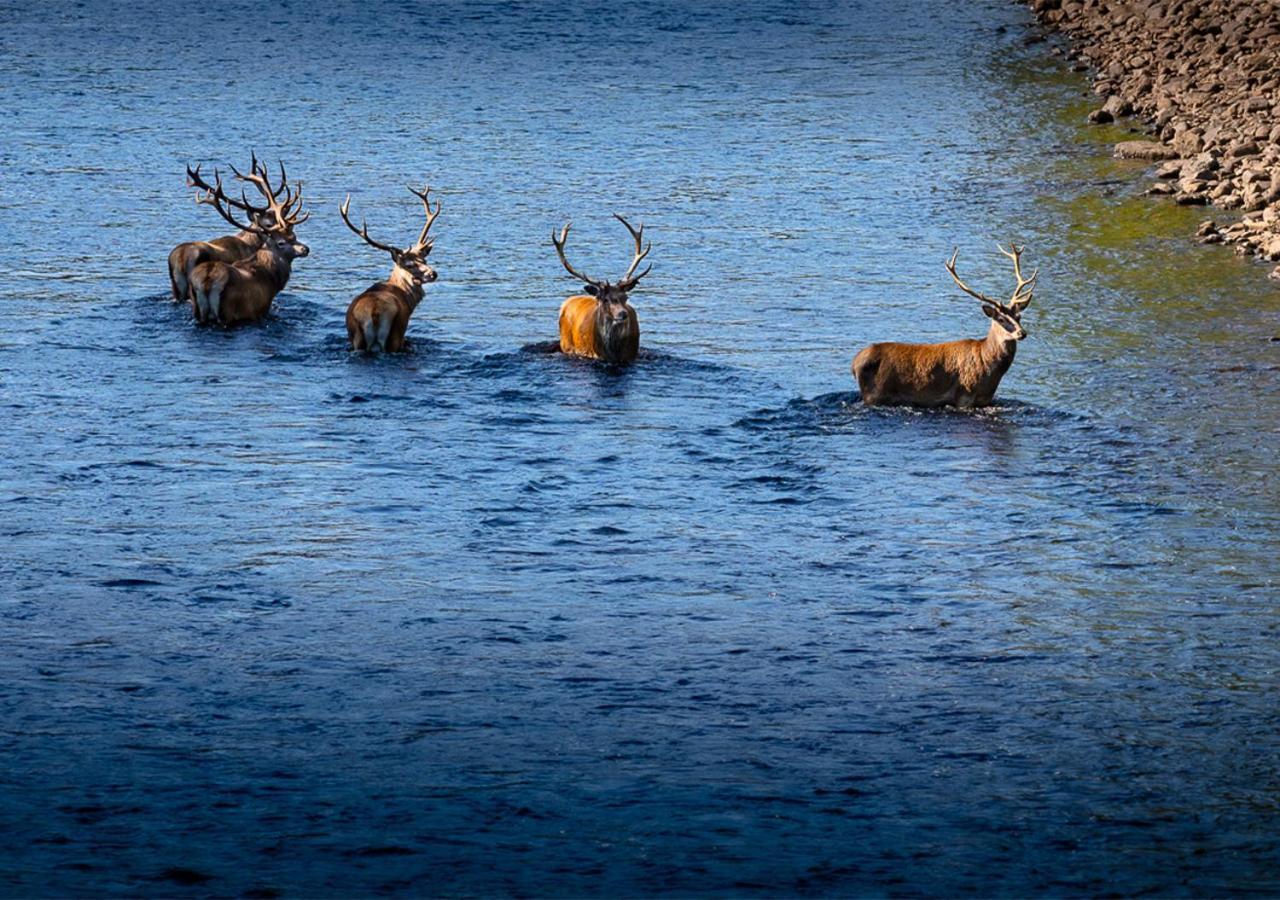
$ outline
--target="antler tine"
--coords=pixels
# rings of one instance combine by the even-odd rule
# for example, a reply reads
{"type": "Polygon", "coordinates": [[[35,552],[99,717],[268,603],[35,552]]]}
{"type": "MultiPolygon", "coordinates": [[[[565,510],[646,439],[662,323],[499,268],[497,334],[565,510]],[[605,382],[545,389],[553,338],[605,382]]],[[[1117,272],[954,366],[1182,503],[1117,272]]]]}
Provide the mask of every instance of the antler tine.
{"type": "Polygon", "coordinates": [[[1001,253],[1012,260],[1017,284],[1010,300],[1010,305],[1017,303],[1025,297],[1028,303],[1034,290],[1036,278],[1038,274],[1038,266],[1029,278],[1023,278],[1020,266],[1020,257],[1026,245],[1020,246],[1011,241],[1010,250],[1006,250],[998,242],[997,247],[1001,253]]]}
{"type": "Polygon", "coordinates": [[[292,228],[308,220],[311,212],[301,213],[303,189],[303,181],[297,181],[297,194],[286,193],[286,199],[282,207],[285,219],[292,228]]]}
{"type": "MultiPolygon", "coordinates": [[[[288,181],[284,163],[282,159],[278,160],[280,172],[280,186],[279,191],[273,191],[273,196],[278,196],[279,192],[287,190],[288,181]]],[[[264,163],[263,168],[264,177],[266,168],[264,163]]],[[[300,181],[298,185],[302,185],[300,181]]]]}
{"type": "Polygon", "coordinates": [[[251,152],[251,165],[250,174],[246,175],[242,173],[232,164],[231,168],[235,177],[256,187],[268,205],[260,210],[260,214],[271,213],[275,216],[277,229],[285,231],[306,219],[297,217],[300,206],[301,182],[299,182],[299,192],[296,198],[288,189],[287,175],[282,159],[280,164],[281,181],[279,187],[272,187],[270,180],[270,176],[266,163],[258,161],[255,153],[251,152]],[[297,204],[292,211],[288,207],[297,204]],[[283,203],[280,198],[283,193],[284,197],[283,203]]]}
{"type": "Polygon", "coordinates": [[[234,202],[225,197],[222,191],[220,178],[216,178],[216,183],[214,188],[205,191],[203,195],[197,195],[196,199],[198,203],[212,205],[219,214],[231,224],[241,231],[258,231],[255,221],[253,225],[246,225],[235,219],[228,210],[223,207],[223,201],[234,206],[234,202]]]}
{"type": "Polygon", "coordinates": [[[196,188],[210,195],[216,191],[222,198],[223,202],[229,206],[237,208],[253,216],[261,215],[267,211],[265,207],[257,207],[248,202],[246,197],[242,196],[240,201],[225,196],[222,192],[222,186],[220,174],[216,168],[214,172],[216,186],[209,185],[200,174],[200,164],[193,169],[187,166],[187,186],[196,188]]]}
{"type": "Polygon", "coordinates": [[[634,228],[620,215],[615,213],[614,217],[624,225],[631,234],[635,243],[635,249],[633,259],[628,269],[620,280],[618,284],[634,284],[650,272],[651,264],[640,276],[632,277],[635,270],[651,250],[651,243],[642,249],[644,225],[640,225],[638,229],[634,228]]]}
{"type": "Polygon", "coordinates": [[[602,285],[600,281],[593,279],[573,268],[567,260],[564,250],[571,223],[567,223],[562,227],[558,240],[554,228],[552,232],[552,241],[562,265],[572,275],[587,284],[598,287],[602,285]]]}
{"type": "Polygon", "coordinates": [[[422,201],[426,214],[426,221],[413,247],[425,250],[429,250],[433,242],[427,238],[431,227],[441,210],[441,201],[437,198],[434,213],[432,210],[429,195],[431,190],[428,183],[421,192],[408,185],[408,190],[422,201]]]}
{"type": "Polygon", "coordinates": [[[985,295],[970,288],[960,279],[956,271],[955,266],[956,260],[958,256],[958,246],[954,251],[949,261],[944,265],[947,270],[957,285],[961,290],[984,303],[997,307],[1002,307],[1002,304],[998,301],[993,300],[985,295]]]}
{"type": "Polygon", "coordinates": [[[389,253],[394,257],[399,257],[401,251],[397,248],[379,242],[369,237],[367,230],[367,222],[362,219],[362,227],[358,230],[349,219],[349,207],[351,198],[349,193],[340,208],[341,216],[346,225],[366,243],[371,246],[389,253]]]}

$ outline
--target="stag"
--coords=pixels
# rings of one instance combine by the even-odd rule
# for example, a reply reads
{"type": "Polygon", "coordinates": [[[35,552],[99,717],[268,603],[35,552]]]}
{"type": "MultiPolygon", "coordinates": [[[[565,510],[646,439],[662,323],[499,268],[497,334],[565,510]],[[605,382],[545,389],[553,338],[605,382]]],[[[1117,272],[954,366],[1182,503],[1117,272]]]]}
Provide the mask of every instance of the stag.
{"type": "Polygon", "coordinates": [[[198,264],[191,273],[190,283],[193,296],[193,313],[198,322],[214,322],[227,325],[242,321],[257,321],[266,315],[274,298],[287,284],[293,259],[308,256],[309,248],[297,241],[294,232],[295,226],[307,220],[310,214],[301,212],[302,196],[301,183],[296,194],[285,188],[283,199],[272,191],[264,172],[255,172],[246,176],[233,169],[236,177],[257,187],[266,199],[268,215],[260,222],[244,224],[236,220],[218,178],[211,189],[198,197],[198,201],[213,206],[222,217],[238,228],[257,233],[262,244],[252,256],[237,262],[209,261],[198,264]]]}
{"type": "Polygon", "coordinates": [[[1016,286],[1008,303],[1002,303],[968,287],[956,273],[957,249],[944,267],[962,291],[980,301],[983,313],[992,320],[987,335],[983,340],[969,339],[929,344],[913,344],[893,342],[875,343],[861,350],[852,361],[852,370],[858,382],[863,401],[869,405],[893,405],[982,407],[990,404],[1003,376],[1013,362],[1018,342],[1027,335],[1020,321],[1021,314],[1031,301],[1038,269],[1024,279],[1019,262],[1024,248],[1012,243],[1011,250],[996,246],[1013,264],[1016,286]]]}
{"type": "MultiPolygon", "coordinates": [[[[242,229],[235,234],[204,241],[185,242],[178,245],[171,251],[168,261],[170,279],[174,302],[192,299],[190,288],[190,275],[196,266],[207,261],[237,262],[253,255],[261,246],[261,231],[253,229],[242,229]]],[[[240,200],[225,198],[226,203],[246,214],[251,223],[265,229],[269,228],[271,219],[269,207],[251,204],[242,192],[240,200]]],[[[187,166],[187,185],[209,194],[214,188],[202,178],[199,164],[193,169],[187,166]]],[[[252,155],[251,172],[260,175],[266,183],[267,169],[252,155]]],[[[285,190],[287,179],[282,162],[280,187],[271,189],[271,197],[276,198],[285,190]]],[[[215,182],[219,176],[215,170],[215,182]]]]}
{"type": "Polygon", "coordinates": [[[408,322],[424,294],[424,285],[436,281],[438,273],[425,261],[433,246],[433,239],[428,234],[441,208],[438,199],[433,210],[429,197],[429,185],[420,192],[409,186],[409,191],[421,201],[425,210],[426,221],[414,243],[403,250],[369,238],[366,221],[358,230],[349,219],[350,194],[340,208],[341,217],[348,227],[370,246],[388,253],[394,263],[388,279],[373,284],[350,303],[346,315],[346,325],[352,350],[398,352],[403,349],[408,322]]]}
{"type": "Polygon", "coordinates": [[[651,265],[637,275],[635,271],[648,254],[652,246],[643,244],[643,225],[634,229],[622,216],[614,214],[632,235],[635,247],[631,263],[622,278],[615,283],[593,279],[572,267],[565,255],[565,246],[571,223],[565,224],[558,237],[552,231],[552,241],[560,261],[569,273],[583,282],[586,294],[571,296],[562,303],[559,315],[560,350],[564,353],[592,358],[615,364],[630,364],[638,355],[640,334],[637,314],[628,301],[628,295],[651,269],[651,265]]]}

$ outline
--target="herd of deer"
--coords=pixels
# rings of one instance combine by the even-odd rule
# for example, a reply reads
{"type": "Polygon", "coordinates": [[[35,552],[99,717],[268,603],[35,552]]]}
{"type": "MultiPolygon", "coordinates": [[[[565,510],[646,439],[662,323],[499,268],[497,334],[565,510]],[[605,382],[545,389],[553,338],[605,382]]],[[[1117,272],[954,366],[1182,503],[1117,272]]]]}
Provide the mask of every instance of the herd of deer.
{"type": "MultiPolygon", "coordinates": [[[[173,300],[190,302],[197,322],[224,324],[260,320],[288,281],[293,260],[308,255],[309,248],[298,241],[293,230],[311,215],[302,211],[302,185],[291,188],[281,161],[279,183],[273,186],[268,167],[253,157],[247,176],[231,166],[235,178],[260,193],[262,202],[250,201],[247,188],[229,197],[216,170],[211,185],[200,175],[200,167],[187,168],[188,186],[197,188],[196,201],[211,206],[238,230],[235,235],[177,245],[168,257],[173,300]]],[[[956,252],[944,266],[961,290],[980,301],[982,311],[991,321],[986,337],[930,344],[878,343],[865,347],[853,358],[852,369],[865,404],[980,407],[990,404],[1025,332],[1020,316],[1031,301],[1038,270],[1024,279],[1020,265],[1022,246],[999,250],[1011,259],[1017,286],[1006,303],[969,288],[956,273],[956,252]]],[[[357,229],[349,217],[350,195],[339,209],[343,222],[369,246],[387,252],[393,261],[390,275],[358,295],[347,308],[346,325],[352,350],[397,352],[403,349],[409,319],[437,274],[427,261],[434,242],[428,233],[440,212],[439,200],[432,206],[428,190],[409,189],[423,204],[426,220],[415,242],[403,249],[370,238],[366,222],[357,229]]],[[[635,274],[652,247],[643,241],[643,226],[634,229],[623,217],[615,215],[631,235],[635,250],[625,274],[616,282],[597,280],[572,267],[565,255],[569,223],[551,241],[564,268],[584,285],[585,294],[571,296],[561,304],[559,317],[560,351],[620,365],[635,361],[639,350],[639,323],[628,296],[652,267],[635,274]]]]}

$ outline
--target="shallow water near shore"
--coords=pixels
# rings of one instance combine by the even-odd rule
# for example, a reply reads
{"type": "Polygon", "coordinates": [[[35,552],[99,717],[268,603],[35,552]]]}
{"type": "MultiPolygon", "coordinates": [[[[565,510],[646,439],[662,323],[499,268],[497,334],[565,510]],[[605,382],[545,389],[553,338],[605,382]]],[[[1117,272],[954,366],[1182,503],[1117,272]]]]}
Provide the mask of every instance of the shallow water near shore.
{"type": "Polygon", "coordinates": [[[0,894],[339,896],[375,894],[1015,894],[1280,892],[1279,585],[1280,303],[1262,268],[1190,239],[1204,213],[1139,197],[1141,168],[1108,159],[1108,132],[1083,129],[1085,80],[1023,37],[1030,14],[1009,4],[753,3],[442,5],[200,8],[0,5],[4,142],[0,143],[0,449],[0,894]],[[312,250],[261,327],[207,330],[166,300],[165,256],[174,242],[221,232],[182,186],[186,161],[245,164],[249,149],[288,161],[316,213],[298,232],[312,250]],[[1025,340],[992,408],[974,412],[865,409],[848,364],[867,341],[980,336],[987,322],[941,268],[955,244],[969,284],[1000,293],[1011,280],[993,240],[1022,241],[1042,273],[1025,340]],[[570,259],[602,277],[624,269],[629,248],[614,210],[647,224],[655,269],[635,296],[645,349],[634,367],[615,369],[546,353],[560,299],[577,288],[556,263],[549,232],[571,218],[570,259]],[[432,284],[410,327],[411,352],[391,358],[348,354],[342,320],[347,301],[388,269],[336,216],[345,194],[376,238],[408,243],[421,223],[405,184],[427,179],[442,193],[432,284]]]}

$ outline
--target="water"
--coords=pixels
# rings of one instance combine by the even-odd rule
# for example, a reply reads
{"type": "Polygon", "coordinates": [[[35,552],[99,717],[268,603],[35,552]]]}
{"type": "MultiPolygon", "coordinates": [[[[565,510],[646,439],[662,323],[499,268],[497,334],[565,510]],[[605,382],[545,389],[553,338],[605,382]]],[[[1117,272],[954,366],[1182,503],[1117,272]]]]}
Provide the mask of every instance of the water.
{"type": "Polygon", "coordinates": [[[1042,46],[1024,46],[1026,11],[1003,3],[744,3],[275,5],[0,4],[0,244],[5,275],[0,288],[0,892],[5,895],[689,894],[1280,892],[1278,638],[1280,302],[1259,267],[1189,240],[1202,214],[1138,197],[1140,167],[1108,159],[1120,130],[1084,131],[1085,85],[1042,46]],[[316,213],[299,233],[311,248],[267,323],[230,331],[200,328],[165,298],[168,248],[222,229],[182,186],[185,163],[245,164],[250,149],[289,161],[316,213]],[[941,268],[954,244],[969,283],[1000,292],[1012,283],[993,240],[1019,239],[1043,272],[1024,343],[992,409],[973,413],[862,409],[847,366],[869,340],[976,337],[987,323],[941,268]],[[638,292],[643,358],[621,371],[521,348],[554,338],[557,304],[576,287],[555,261],[550,229],[572,218],[571,260],[614,277],[630,252],[613,210],[647,223],[655,269],[638,292]],[[408,243],[421,221],[405,185],[428,179],[444,199],[432,261],[441,273],[409,327],[414,352],[392,359],[345,351],[344,306],[388,266],[343,228],[336,208],[347,192],[377,238],[408,243]]]}

